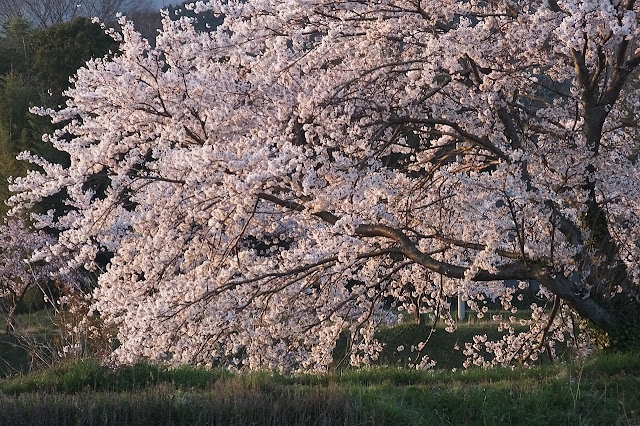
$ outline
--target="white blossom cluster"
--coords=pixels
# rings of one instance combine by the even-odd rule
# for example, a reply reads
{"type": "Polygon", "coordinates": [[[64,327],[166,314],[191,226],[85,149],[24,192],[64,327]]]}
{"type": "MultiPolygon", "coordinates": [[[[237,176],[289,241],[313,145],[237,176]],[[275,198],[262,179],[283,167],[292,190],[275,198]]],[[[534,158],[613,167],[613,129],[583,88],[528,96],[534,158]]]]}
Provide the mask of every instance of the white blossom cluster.
{"type": "Polygon", "coordinates": [[[16,310],[26,295],[28,291],[41,291],[44,295],[45,302],[53,302],[46,298],[50,291],[50,285],[54,280],[62,287],[67,287],[71,290],[77,277],[72,277],[59,273],[65,263],[62,261],[42,262],[32,259],[33,254],[47,246],[55,243],[55,239],[48,235],[44,231],[31,229],[21,220],[17,218],[7,218],[0,227],[0,307],[6,315],[6,325],[7,331],[13,331],[16,310]]]}
{"type": "Polygon", "coordinates": [[[30,261],[31,253],[49,244],[53,243],[53,239],[42,232],[28,230],[19,219],[8,219],[0,228],[0,271],[0,298],[9,299],[19,299],[28,288],[37,286],[47,280],[53,271],[48,264],[42,267],[32,266],[30,261]]]}
{"type": "MultiPolygon", "coordinates": [[[[377,358],[384,345],[375,338],[376,329],[403,315],[428,315],[455,329],[448,298],[460,294],[483,315],[489,299],[503,305],[510,315],[515,292],[505,286],[505,279],[542,281],[547,300],[560,292],[563,306],[581,310],[581,296],[600,288],[588,279],[603,260],[588,245],[593,236],[584,219],[595,196],[631,281],[605,293],[627,298],[640,277],[640,242],[638,145],[633,113],[638,97],[633,85],[625,84],[621,93],[606,91],[625,66],[636,66],[638,7],[634,2],[583,0],[413,1],[231,0],[199,2],[193,6],[198,12],[225,16],[223,24],[208,33],[196,32],[190,19],[165,17],[154,48],[123,19],[120,52],[88,63],[75,76],[66,106],[58,111],[38,111],[64,127],[45,139],[71,158],[67,169],[25,153],[22,157],[41,166],[24,178],[14,179],[12,203],[17,211],[65,189],[70,213],[35,216],[38,225],[60,229],[60,239],[40,252],[41,258],[67,258],[69,268],[95,268],[99,252],[112,255],[93,295],[94,310],[118,330],[119,345],[111,357],[118,362],[132,362],[142,357],[170,363],[222,364],[250,368],[323,370],[331,365],[337,338],[347,330],[352,364],[368,364],[377,358]],[[591,93],[601,94],[606,121],[594,141],[591,93]],[[627,102],[605,102],[609,93],[627,102]]],[[[479,336],[465,348],[470,363],[482,365],[534,359],[544,347],[537,342],[568,339],[562,316],[552,316],[548,309],[534,307],[525,333],[515,332],[511,320],[499,321],[506,336],[496,343],[479,336]]],[[[434,365],[428,356],[421,359],[424,368],[434,365]]]]}

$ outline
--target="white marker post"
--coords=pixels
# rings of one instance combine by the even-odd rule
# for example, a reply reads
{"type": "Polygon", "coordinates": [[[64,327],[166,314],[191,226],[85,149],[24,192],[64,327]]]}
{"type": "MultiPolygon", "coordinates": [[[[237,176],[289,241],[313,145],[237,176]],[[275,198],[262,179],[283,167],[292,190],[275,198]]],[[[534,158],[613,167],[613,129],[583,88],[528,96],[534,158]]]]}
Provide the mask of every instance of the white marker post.
{"type": "Polygon", "coordinates": [[[464,299],[463,298],[462,294],[458,293],[457,301],[458,317],[459,320],[464,320],[466,316],[466,303],[464,299]]]}

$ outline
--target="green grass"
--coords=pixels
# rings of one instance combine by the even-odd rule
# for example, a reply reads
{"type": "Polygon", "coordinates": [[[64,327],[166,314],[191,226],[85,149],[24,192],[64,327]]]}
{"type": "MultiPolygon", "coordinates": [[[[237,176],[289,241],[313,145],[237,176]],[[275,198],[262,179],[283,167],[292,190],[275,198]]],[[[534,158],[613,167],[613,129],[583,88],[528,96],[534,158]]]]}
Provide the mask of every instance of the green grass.
{"type": "Polygon", "coordinates": [[[0,395],[0,424],[15,425],[182,425],[217,424],[240,425],[306,425],[310,424],[327,425],[341,424],[345,425],[366,424],[367,415],[360,410],[356,410],[342,393],[327,389],[311,389],[281,388],[269,393],[254,389],[228,385],[208,392],[181,392],[161,387],[145,389],[135,393],[99,392],[82,392],[74,394],[55,394],[31,393],[8,397],[0,395]]]}
{"type": "MultiPolygon", "coordinates": [[[[59,331],[52,319],[54,315],[52,311],[47,309],[43,309],[33,312],[26,312],[16,315],[16,322],[22,332],[29,337],[30,342],[23,341],[13,335],[7,334],[3,328],[0,332],[0,377],[18,373],[27,373],[33,369],[41,366],[43,359],[39,357],[50,358],[49,350],[53,349],[51,342],[52,338],[59,336],[59,331]],[[34,345],[42,345],[35,349],[34,345]]],[[[4,328],[6,317],[0,312],[0,323],[4,328]]]]}
{"type": "Polygon", "coordinates": [[[108,424],[253,424],[257,425],[322,424],[428,425],[437,424],[525,424],[536,425],[559,424],[575,425],[640,424],[640,355],[633,353],[601,355],[588,361],[531,368],[421,372],[401,368],[381,367],[366,369],[351,369],[320,375],[285,375],[265,373],[234,374],[222,369],[207,370],[184,367],[172,370],[144,364],[112,370],[90,360],[58,367],[37,373],[0,380],[0,424],[108,424]]]}
{"type": "Polygon", "coordinates": [[[75,393],[84,391],[107,392],[129,392],[136,391],[160,384],[170,385],[177,389],[206,389],[212,384],[222,379],[231,377],[231,372],[222,369],[206,370],[186,367],[170,370],[146,363],[141,363],[131,366],[120,367],[116,370],[103,367],[95,360],[90,359],[74,363],[69,363],[26,375],[13,376],[0,381],[0,392],[7,394],[16,394],[32,392],[75,393]]]}
{"type": "Polygon", "coordinates": [[[4,377],[8,375],[19,373],[24,373],[28,372],[29,366],[29,355],[27,350],[19,345],[13,337],[5,334],[0,334],[0,377],[4,377]]]}
{"type": "MultiPolygon", "coordinates": [[[[381,330],[377,337],[387,344],[376,367],[361,369],[343,367],[322,375],[307,374],[285,375],[266,372],[235,374],[223,369],[206,370],[189,367],[169,369],[145,363],[114,369],[105,368],[93,359],[70,363],[27,374],[15,374],[0,380],[0,425],[190,425],[194,424],[255,425],[449,425],[501,425],[505,424],[544,425],[569,425],[640,424],[640,353],[602,354],[586,361],[540,365],[534,368],[459,369],[465,355],[452,349],[457,340],[461,346],[476,334],[488,334],[491,339],[500,337],[490,321],[472,318],[458,326],[457,332],[451,334],[438,327],[424,352],[438,361],[436,371],[416,371],[408,368],[410,351],[396,352],[397,345],[408,347],[425,339],[431,329],[408,323],[381,330]]],[[[15,365],[29,355],[23,349],[10,345],[7,336],[0,336],[0,359],[12,360],[15,365]]],[[[47,316],[41,313],[22,318],[23,324],[30,324],[44,336],[49,332],[47,316]]],[[[345,348],[346,342],[344,338],[335,352],[337,357],[345,348]]]]}
{"type": "MultiPolygon", "coordinates": [[[[486,334],[490,340],[499,340],[504,333],[498,332],[496,323],[489,319],[489,314],[481,321],[470,315],[466,320],[457,324],[457,328],[453,333],[447,332],[442,324],[437,325],[422,353],[437,362],[434,368],[448,370],[461,367],[466,358],[462,351],[465,342],[471,342],[476,334],[486,334]],[[457,342],[460,349],[453,349],[457,342]]],[[[412,352],[410,348],[427,339],[431,332],[431,325],[419,325],[413,322],[407,322],[390,327],[382,328],[376,333],[376,338],[385,345],[375,365],[408,367],[415,363],[417,351],[412,352]],[[404,346],[404,351],[398,353],[397,349],[400,346],[404,346]]],[[[349,362],[344,355],[347,343],[344,335],[338,340],[334,354],[335,359],[343,366],[349,362]]],[[[525,327],[515,326],[516,331],[525,330],[525,327]]],[[[527,312],[523,312],[519,315],[526,317],[527,312]]]]}

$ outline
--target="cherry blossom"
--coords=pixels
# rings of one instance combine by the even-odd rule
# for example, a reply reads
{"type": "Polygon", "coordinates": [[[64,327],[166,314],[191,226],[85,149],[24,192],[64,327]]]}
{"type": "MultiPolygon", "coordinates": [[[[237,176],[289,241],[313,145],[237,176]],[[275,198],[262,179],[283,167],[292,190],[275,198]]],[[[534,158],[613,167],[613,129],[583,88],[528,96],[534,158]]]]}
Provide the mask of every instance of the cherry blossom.
{"type": "MultiPolygon", "coordinates": [[[[14,212],[27,209],[42,198],[64,191],[69,213],[34,215],[36,226],[60,229],[60,239],[37,253],[43,259],[68,258],[68,268],[96,269],[98,255],[110,258],[93,294],[93,309],[118,330],[114,361],[127,363],[142,358],[171,363],[221,364],[243,368],[323,370],[332,364],[337,337],[346,332],[351,364],[367,364],[376,360],[385,343],[377,340],[375,330],[410,315],[425,315],[455,329],[449,298],[459,295],[483,315],[491,301],[506,309],[497,321],[505,337],[496,343],[480,335],[463,347],[470,366],[535,361],[545,350],[553,357],[555,341],[578,342],[576,322],[581,316],[614,337],[631,322],[627,314],[639,306],[640,250],[638,142],[634,112],[639,100],[634,71],[640,62],[636,1],[575,0],[417,1],[232,0],[195,3],[195,11],[225,16],[224,22],[212,32],[199,33],[188,18],[172,19],[166,13],[154,48],[123,19],[119,53],[91,61],[77,73],[61,111],[38,110],[63,127],[45,140],[71,157],[67,168],[25,153],[21,156],[40,167],[12,183],[14,212]],[[521,333],[513,302],[523,290],[506,282],[539,283],[539,300],[521,333]]],[[[428,344],[420,348],[416,366],[432,368],[428,344]]]]}

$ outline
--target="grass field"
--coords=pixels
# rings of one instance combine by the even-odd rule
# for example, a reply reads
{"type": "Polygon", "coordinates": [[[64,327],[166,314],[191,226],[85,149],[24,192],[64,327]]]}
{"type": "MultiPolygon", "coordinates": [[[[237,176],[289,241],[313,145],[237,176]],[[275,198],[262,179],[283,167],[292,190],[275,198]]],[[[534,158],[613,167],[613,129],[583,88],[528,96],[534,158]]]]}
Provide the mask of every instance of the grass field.
{"type": "MultiPolygon", "coordinates": [[[[431,329],[408,323],[382,330],[378,337],[388,345],[376,366],[365,369],[339,368],[325,375],[285,375],[262,372],[235,374],[223,369],[205,370],[185,367],[171,370],[144,363],[111,371],[94,360],[85,360],[28,373],[30,367],[28,350],[14,344],[7,335],[0,335],[0,371],[9,375],[0,381],[0,425],[184,425],[205,424],[238,425],[417,425],[640,425],[640,354],[602,354],[587,360],[513,369],[459,369],[465,355],[453,349],[455,343],[469,341],[474,334],[486,333],[495,338],[498,334],[489,320],[479,321],[472,317],[451,334],[438,327],[429,342],[428,354],[439,362],[433,372],[416,371],[407,368],[409,352],[397,353],[394,349],[400,345],[408,346],[424,339],[431,329]]],[[[35,335],[45,337],[55,334],[47,314],[40,312],[20,319],[35,335]]],[[[337,358],[343,348],[337,347],[337,358]]]]}
{"type": "Polygon", "coordinates": [[[102,367],[90,360],[58,367],[38,373],[0,380],[0,425],[118,425],[127,424],[152,425],[225,424],[246,425],[337,425],[409,425],[470,424],[589,425],[640,424],[640,356],[636,354],[607,354],[584,362],[513,370],[507,369],[419,372],[401,368],[377,368],[345,371],[322,375],[284,375],[261,373],[236,375],[224,370],[201,370],[190,368],[168,370],[145,364],[114,370],[102,367]]]}

